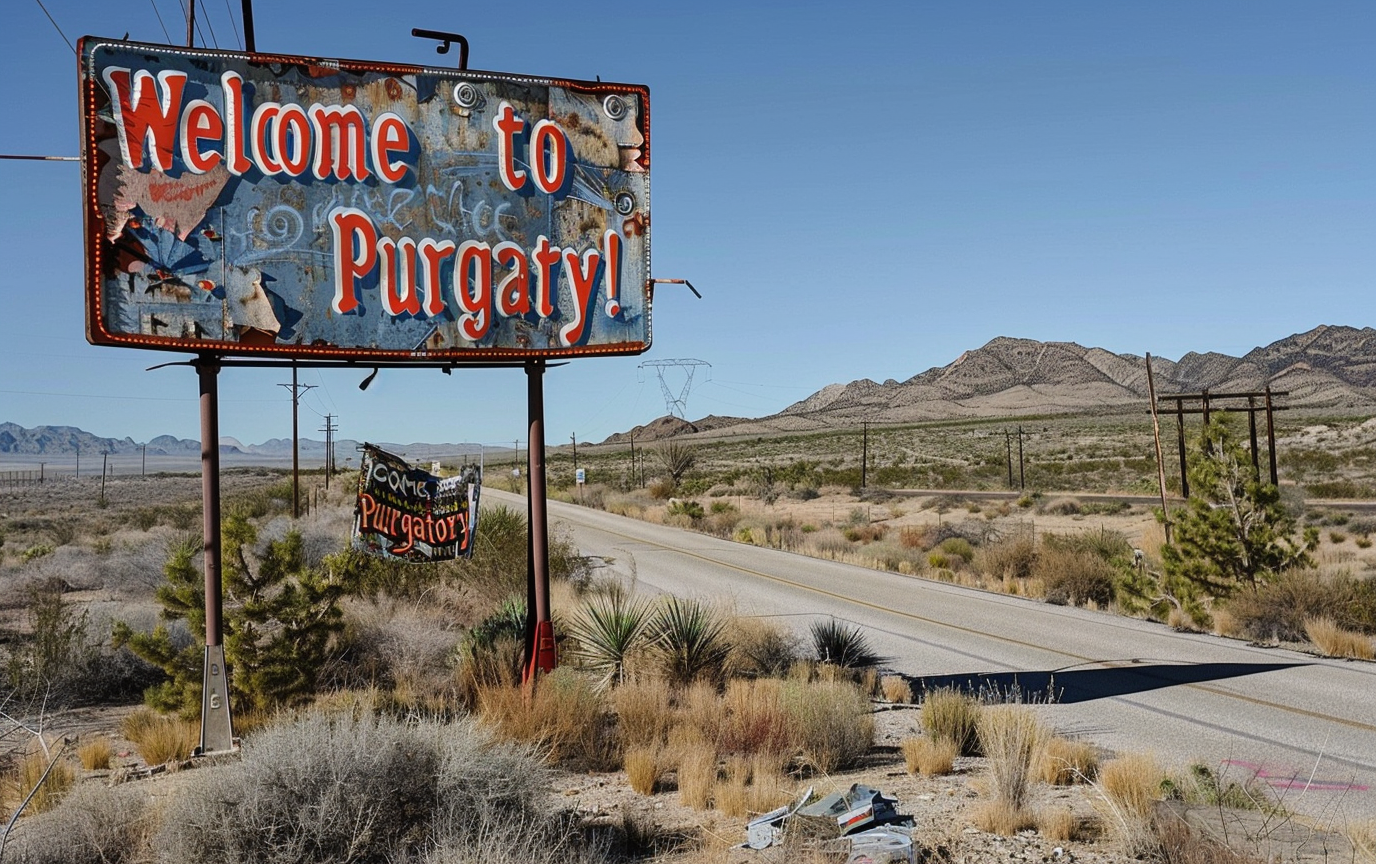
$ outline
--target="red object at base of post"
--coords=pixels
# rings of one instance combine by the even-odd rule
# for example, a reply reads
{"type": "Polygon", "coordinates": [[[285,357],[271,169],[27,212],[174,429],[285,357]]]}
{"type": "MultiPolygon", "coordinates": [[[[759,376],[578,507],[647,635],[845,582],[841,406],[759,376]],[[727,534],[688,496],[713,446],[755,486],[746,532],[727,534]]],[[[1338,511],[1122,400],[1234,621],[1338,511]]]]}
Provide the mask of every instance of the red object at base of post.
{"type": "Polygon", "coordinates": [[[553,671],[557,665],[557,648],[552,623],[548,621],[541,621],[536,624],[535,641],[535,649],[531,658],[530,666],[526,671],[525,680],[532,680],[536,673],[547,673],[553,671]]]}

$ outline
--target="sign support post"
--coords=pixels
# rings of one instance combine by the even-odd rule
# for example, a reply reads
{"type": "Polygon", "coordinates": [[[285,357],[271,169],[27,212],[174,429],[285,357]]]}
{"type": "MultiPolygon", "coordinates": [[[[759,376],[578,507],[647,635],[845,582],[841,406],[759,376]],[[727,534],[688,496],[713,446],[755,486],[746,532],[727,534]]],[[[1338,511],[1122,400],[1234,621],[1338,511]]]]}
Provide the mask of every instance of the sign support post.
{"type": "Polygon", "coordinates": [[[220,370],[220,358],[204,353],[194,363],[198,373],[200,389],[205,615],[205,645],[199,754],[233,750],[233,734],[223,642],[220,476],[217,376],[220,370]]]}
{"type": "Polygon", "coordinates": [[[528,387],[528,471],[529,493],[528,573],[530,580],[528,596],[534,602],[527,607],[528,631],[532,640],[528,647],[528,664],[523,677],[528,683],[540,672],[551,672],[557,664],[557,654],[550,613],[549,590],[547,494],[546,483],[543,380],[546,365],[544,360],[532,360],[525,364],[528,387]]]}

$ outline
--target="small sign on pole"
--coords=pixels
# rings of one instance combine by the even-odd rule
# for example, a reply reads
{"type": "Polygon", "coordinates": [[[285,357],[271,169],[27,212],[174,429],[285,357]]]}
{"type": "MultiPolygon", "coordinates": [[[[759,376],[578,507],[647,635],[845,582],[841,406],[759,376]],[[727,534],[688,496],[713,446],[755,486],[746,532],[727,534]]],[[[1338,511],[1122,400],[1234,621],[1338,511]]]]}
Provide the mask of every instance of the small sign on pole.
{"type": "Polygon", "coordinates": [[[576,483],[580,486],[584,485],[585,481],[585,469],[581,468],[576,470],[576,483]]]}

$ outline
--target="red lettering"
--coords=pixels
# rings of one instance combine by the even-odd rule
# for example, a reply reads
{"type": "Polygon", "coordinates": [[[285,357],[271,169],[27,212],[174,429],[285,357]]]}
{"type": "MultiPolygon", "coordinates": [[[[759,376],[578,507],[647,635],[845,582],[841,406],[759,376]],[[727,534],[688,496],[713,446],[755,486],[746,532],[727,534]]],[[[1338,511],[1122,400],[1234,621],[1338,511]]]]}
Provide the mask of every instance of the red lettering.
{"type": "Polygon", "coordinates": [[[407,165],[402,161],[392,161],[392,154],[407,152],[410,148],[410,132],[403,119],[393,112],[386,112],[378,115],[374,120],[372,139],[372,155],[374,171],[384,180],[390,183],[396,183],[404,178],[407,165]]]}
{"type": "Polygon", "coordinates": [[[335,291],[332,307],[336,313],[345,314],[354,310],[358,306],[359,293],[358,280],[370,274],[377,262],[377,237],[376,230],[368,216],[357,208],[334,208],[328,217],[333,239],[334,273],[334,285],[335,291]]]}
{"type": "Polygon", "coordinates": [[[512,272],[503,278],[497,288],[497,308],[500,314],[507,317],[529,313],[531,306],[529,261],[524,251],[515,243],[504,241],[493,248],[493,257],[500,265],[512,267],[512,272]]]}
{"type": "Polygon", "coordinates": [[[263,174],[273,176],[282,172],[283,166],[272,158],[269,149],[271,143],[271,126],[281,107],[278,103],[266,102],[259,105],[255,110],[252,118],[250,143],[254,161],[263,174]]]}
{"type": "Polygon", "coordinates": [[[243,79],[236,73],[226,71],[221,78],[225,109],[225,160],[229,171],[236,176],[241,176],[251,170],[254,164],[244,155],[244,116],[243,79]]]}
{"type": "Polygon", "coordinates": [[[537,282],[536,311],[543,318],[550,318],[553,314],[558,289],[557,282],[557,268],[561,260],[562,254],[559,247],[550,245],[549,239],[543,235],[539,235],[533,256],[538,269],[537,282]]]}
{"type": "Polygon", "coordinates": [[[460,246],[454,276],[454,293],[456,301],[466,314],[459,319],[460,328],[466,338],[477,341],[487,335],[492,323],[489,309],[492,295],[492,250],[488,244],[477,241],[466,241],[460,246]]]}
{"type": "Polygon", "coordinates": [[[274,150],[286,174],[295,177],[303,175],[311,162],[310,133],[310,123],[304,110],[297,104],[283,105],[275,118],[274,150]]]}
{"type": "Polygon", "coordinates": [[[202,174],[212,169],[222,162],[221,154],[213,150],[203,154],[200,148],[200,141],[217,140],[223,136],[224,125],[218,112],[209,102],[197,99],[188,103],[182,115],[180,128],[181,153],[183,162],[192,173],[202,174]]]}
{"type": "Polygon", "coordinates": [[[393,316],[404,314],[418,316],[421,308],[416,284],[417,257],[415,241],[404,236],[400,241],[394,241],[384,236],[377,241],[377,249],[381,262],[380,282],[381,300],[384,311],[393,316]],[[401,251],[400,262],[397,253],[399,247],[401,251]]]}
{"type": "Polygon", "coordinates": [[[446,308],[443,298],[440,276],[440,267],[443,260],[455,253],[455,244],[450,240],[438,241],[426,237],[420,242],[419,247],[424,263],[425,311],[427,316],[434,317],[443,314],[446,308]]]}
{"type": "Polygon", "coordinates": [[[187,78],[185,73],[168,70],[158,73],[156,80],[151,72],[120,67],[110,67],[103,70],[103,77],[111,94],[111,103],[122,157],[126,165],[136,169],[142,167],[146,154],[151,163],[165,173],[171,170],[183,89],[187,78]]]}
{"type": "Polygon", "coordinates": [[[581,259],[575,250],[569,249],[564,251],[564,272],[570,285],[573,296],[573,316],[570,322],[560,329],[560,340],[566,347],[581,343],[587,332],[591,310],[591,301],[595,292],[597,270],[600,260],[599,254],[594,248],[584,252],[581,259]]]}
{"type": "Polygon", "coordinates": [[[567,160],[568,140],[566,135],[556,123],[546,119],[536,123],[531,136],[529,163],[534,167],[534,177],[537,187],[547,194],[552,194],[562,189],[567,178],[567,160]]]}
{"type": "Polygon", "coordinates": [[[518,191],[525,185],[526,173],[515,166],[515,138],[525,128],[525,122],[517,115],[510,103],[503,101],[499,107],[497,116],[492,120],[494,128],[498,134],[498,162],[499,174],[504,185],[511,191],[518,191]]]}
{"type": "Polygon", "coordinates": [[[323,180],[332,174],[339,180],[351,178],[361,181],[370,176],[366,163],[365,119],[356,106],[326,106],[316,103],[310,106],[308,113],[313,127],[315,148],[312,169],[314,177],[323,180]]]}
{"type": "Polygon", "coordinates": [[[621,237],[613,230],[609,229],[604,233],[603,244],[604,275],[606,288],[605,292],[606,300],[604,311],[607,316],[613,318],[620,314],[621,308],[619,302],[619,279],[620,273],[621,237]]]}

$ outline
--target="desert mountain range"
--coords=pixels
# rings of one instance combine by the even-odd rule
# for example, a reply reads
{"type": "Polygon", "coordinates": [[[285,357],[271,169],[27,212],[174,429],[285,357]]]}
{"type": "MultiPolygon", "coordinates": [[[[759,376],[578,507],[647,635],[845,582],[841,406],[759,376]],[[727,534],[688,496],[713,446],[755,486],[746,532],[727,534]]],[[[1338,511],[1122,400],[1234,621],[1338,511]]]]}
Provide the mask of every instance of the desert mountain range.
{"type": "MultiPolygon", "coordinates": [[[[858,425],[862,420],[880,424],[969,417],[997,417],[1033,414],[1107,412],[1146,408],[1148,393],[1145,357],[1063,342],[997,337],[978,349],[967,351],[948,365],[927,370],[901,382],[891,379],[881,383],[866,379],[830,385],[771,416],[757,419],[710,416],[691,422],[668,416],[607,438],[603,443],[658,439],[685,433],[730,429],[730,433],[753,434],[858,425]]],[[[1267,386],[1284,393],[1281,403],[1292,407],[1348,413],[1376,412],[1376,329],[1324,325],[1252,350],[1240,358],[1218,353],[1188,353],[1176,361],[1153,356],[1152,367],[1158,393],[1259,391],[1267,386]]],[[[132,439],[101,438],[74,427],[41,426],[29,430],[12,423],[0,423],[0,454],[136,453],[144,446],[132,439]]],[[[228,438],[220,440],[222,453],[275,457],[290,456],[291,439],[274,439],[252,446],[228,438]]],[[[381,445],[419,460],[479,449],[477,444],[381,445]]],[[[149,455],[199,455],[199,442],[162,435],[147,442],[149,455]]],[[[300,443],[303,457],[324,454],[324,443],[303,438],[300,443]]],[[[356,442],[340,440],[338,452],[351,452],[356,442]]]]}
{"type": "MultiPolygon", "coordinates": [[[[766,431],[796,431],[857,424],[863,420],[883,424],[953,418],[1114,411],[1147,406],[1148,388],[1145,357],[1085,347],[1076,343],[997,337],[980,348],[966,352],[946,366],[930,369],[904,381],[890,380],[880,383],[867,379],[829,386],[771,416],[754,420],[714,416],[690,423],[667,417],[607,440],[612,442],[726,428],[746,435],[766,431]]],[[[1253,392],[1266,388],[1287,393],[1280,401],[1292,407],[1341,411],[1376,411],[1376,329],[1324,325],[1255,349],[1240,358],[1218,353],[1188,353],[1176,361],[1153,356],[1152,369],[1158,394],[1189,392],[1253,392]]]]}

